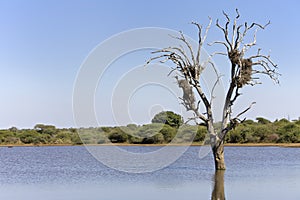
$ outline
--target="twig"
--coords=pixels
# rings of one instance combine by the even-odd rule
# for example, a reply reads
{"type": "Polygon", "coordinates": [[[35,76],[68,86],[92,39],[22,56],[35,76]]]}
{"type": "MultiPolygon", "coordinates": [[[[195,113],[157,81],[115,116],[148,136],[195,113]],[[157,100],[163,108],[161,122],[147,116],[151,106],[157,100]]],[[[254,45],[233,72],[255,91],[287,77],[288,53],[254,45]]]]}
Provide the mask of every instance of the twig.
{"type": "Polygon", "coordinates": [[[250,110],[253,105],[257,103],[256,102],[252,102],[249,107],[248,107],[243,111],[238,114],[234,119],[238,119],[238,118],[249,110],[250,110]]]}

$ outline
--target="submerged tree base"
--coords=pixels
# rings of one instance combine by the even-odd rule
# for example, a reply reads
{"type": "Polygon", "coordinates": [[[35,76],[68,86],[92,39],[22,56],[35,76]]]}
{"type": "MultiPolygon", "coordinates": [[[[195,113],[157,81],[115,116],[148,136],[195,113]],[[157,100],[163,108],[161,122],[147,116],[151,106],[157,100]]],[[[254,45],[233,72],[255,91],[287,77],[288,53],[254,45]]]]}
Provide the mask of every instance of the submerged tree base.
{"type": "Polygon", "coordinates": [[[224,172],[226,171],[224,171],[219,170],[215,172],[214,179],[214,186],[211,197],[211,200],[225,200],[225,196],[224,183],[224,172]]]}

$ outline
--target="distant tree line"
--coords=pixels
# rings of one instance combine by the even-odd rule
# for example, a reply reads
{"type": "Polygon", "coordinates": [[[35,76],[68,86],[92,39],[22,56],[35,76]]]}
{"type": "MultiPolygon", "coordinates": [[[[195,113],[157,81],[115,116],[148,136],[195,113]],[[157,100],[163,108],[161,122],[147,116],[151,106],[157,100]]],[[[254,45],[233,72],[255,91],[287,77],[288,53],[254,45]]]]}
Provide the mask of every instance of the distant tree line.
{"type": "MultiPolygon", "coordinates": [[[[25,144],[40,145],[47,144],[51,145],[60,144],[72,145],[91,144],[105,144],[110,142],[115,143],[140,144],[164,144],[172,141],[176,143],[184,143],[192,141],[199,144],[203,143],[206,137],[206,127],[184,124],[181,116],[170,111],[159,113],[153,117],[151,124],[141,125],[130,124],[126,126],[110,127],[99,127],[81,128],[77,129],[73,128],[57,128],[52,125],[36,124],[33,129],[20,129],[13,127],[4,130],[0,130],[0,144],[5,145],[21,145],[25,144]]],[[[225,140],[226,143],[296,143],[300,142],[300,120],[290,121],[285,119],[277,120],[273,122],[263,118],[256,118],[256,120],[247,120],[243,123],[238,125],[235,129],[230,131],[225,140]]]]}
{"type": "Polygon", "coordinates": [[[255,119],[257,121],[250,120],[246,120],[244,123],[240,124],[226,136],[225,141],[228,143],[300,143],[300,120],[288,121],[290,120],[284,119],[276,120],[272,122],[266,119],[260,117],[255,119]]]}

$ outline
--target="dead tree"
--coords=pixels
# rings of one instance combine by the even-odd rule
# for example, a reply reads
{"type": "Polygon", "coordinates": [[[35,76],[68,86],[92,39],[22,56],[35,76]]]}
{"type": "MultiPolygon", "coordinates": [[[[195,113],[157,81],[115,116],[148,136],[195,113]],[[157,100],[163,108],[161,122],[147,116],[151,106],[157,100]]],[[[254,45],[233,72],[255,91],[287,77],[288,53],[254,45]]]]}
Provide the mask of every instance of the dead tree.
{"type": "MultiPolygon", "coordinates": [[[[209,17],[209,23],[205,29],[199,24],[194,22],[192,24],[196,26],[198,30],[198,45],[197,49],[193,49],[191,45],[181,31],[180,36],[174,38],[180,41],[183,45],[165,48],[152,52],[159,55],[151,58],[147,63],[157,60],[163,63],[169,61],[175,65],[170,73],[177,73],[176,77],[178,84],[183,90],[182,103],[188,111],[192,111],[195,115],[195,119],[199,120],[206,125],[214,158],[216,170],[225,170],[224,151],[224,141],[226,134],[240,123],[244,121],[240,119],[241,115],[247,112],[255,102],[235,116],[232,116],[232,107],[241,94],[239,90],[248,85],[253,85],[260,84],[260,75],[265,75],[272,79],[275,83],[278,83],[277,65],[271,60],[269,55],[265,55],[261,53],[261,49],[258,49],[256,54],[246,57],[247,51],[256,45],[256,33],[258,29],[264,29],[270,22],[265,25],[254,23],[248,25],[248,23],[238,24],[240,14],[236,8],[236,15],[232,23],[229,16],[224,11],[225,22],[224,26],[220,25],[219,20],[216,21],[216,27],[221,30],[224,36],[223,40],[211,42],[208,46],[219,44],[225,47],[226,52],[215,52],[210,56],[223,55],[229,59],[231,72],[222,113],[222,126],[220,132],[216,132],[214,126],[214,121],[212,107],[213,102],[211,97],[203,91],[203,87],[200,81],[200,76],[205,67],[200,63],[201,50],[202,48],[213,20],[209,17]],[[250,31],[254,31],[253,40],[248,43],[244,41],[245,37],[250,31]],[[200,113],[200,102],[204,105],[205,111],[200,113]],[[200,99],[196,102],[195,94],[200,99]]],[[[219,82],[220,77],[217,77],[216,84],[219,82]]],[[[214,68],[214,64],[210,62],[210,66],[214,68]]]]}

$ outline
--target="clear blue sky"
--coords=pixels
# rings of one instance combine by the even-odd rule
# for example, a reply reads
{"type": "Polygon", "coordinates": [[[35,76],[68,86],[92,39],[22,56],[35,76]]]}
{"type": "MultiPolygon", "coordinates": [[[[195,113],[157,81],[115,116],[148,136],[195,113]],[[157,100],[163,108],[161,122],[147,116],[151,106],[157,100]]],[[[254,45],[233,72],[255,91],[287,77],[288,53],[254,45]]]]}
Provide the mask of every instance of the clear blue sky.
{"type": "MultiPolygon", "coordinates": [[[[190,36],[195,37],[194,28],[188,23],[195,20],[206,25],[208,16],[215,18],[222,18],[222,9],[232,15],[235,8],[239,8],[242,18],[249,21],[265,22],[271,19],[271,25],[264,31],[258,33],[258,43],[266,50],[272,49],[271,55],[278,65],[282,74],[280,86],[275,85],[270,81],[265,81],[265,84],[245,90],[237,106],[246,106],[253,100],[258,103],[247,115],[250,119],[260,115],[273,120],[288,116],[292,119],[300,117],[300,77],[300,66],[299,62],[300,50],[300,41],[299,37],[300,27],[300,4],[298,0],[275,1],[263,1],[259,0],[245,1],[223,1],[219,0],[201,1],[168,1],[155,0],[149,1],[121,1],[60,0],[47,1],[31,0],[24,1],[6,0],[0,0],[0,128],[8,128],[12,126],[22,127],[32,127],[37,123],[53,124],[59,127],[69,127],[74,126],[72,111],[72,94],[74,81],[81,64],[91,50],[98,44],[114,34],[134,28],[149,27],[160,27],[183,31],[190,36]]],[[[222,63],[218,63],[218,67],[221,67],[222,63]]]]}

